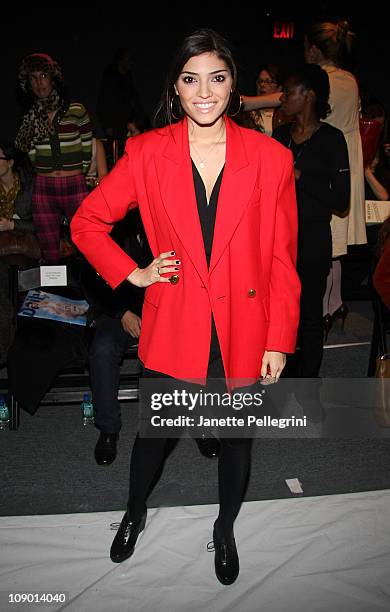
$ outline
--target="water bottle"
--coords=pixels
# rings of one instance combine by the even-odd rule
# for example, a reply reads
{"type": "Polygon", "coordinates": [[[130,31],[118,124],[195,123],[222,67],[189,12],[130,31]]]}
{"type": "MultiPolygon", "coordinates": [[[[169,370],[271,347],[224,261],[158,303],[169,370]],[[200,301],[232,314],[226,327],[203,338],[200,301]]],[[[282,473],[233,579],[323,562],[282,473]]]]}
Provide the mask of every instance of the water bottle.
{"type": "Polygon", "coordinates": [[[0,430],[4,430],[9,428],[9,411],[8,406],[6,402],[5,398],[2,394],[0,397],[0,430]]]}
{"type": "Polygon", "coordinates": [[[94,408],[89,393],[83,393],[83,400],[81,403],[81,408],[82,420],[84,427],[88,424],[94,424],[94,408]]]}

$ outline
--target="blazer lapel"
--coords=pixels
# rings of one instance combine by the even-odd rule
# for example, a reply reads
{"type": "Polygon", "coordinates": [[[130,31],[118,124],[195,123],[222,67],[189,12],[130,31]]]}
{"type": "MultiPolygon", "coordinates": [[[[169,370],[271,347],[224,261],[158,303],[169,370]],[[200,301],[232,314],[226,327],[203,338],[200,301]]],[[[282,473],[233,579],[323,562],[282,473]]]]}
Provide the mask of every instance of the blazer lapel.
{"type": "Polygon", "coordinates": [[[156,154],[156,168],[163,205],[175,231],[188,255],[192,261],[203,283],[207,284],[208,277],[220,259],[245,211],[255,186],[258,169],[257,163],[249,160],[240,128],[226,117],[226,162],[219,196],[210,266],[208,270],[195,193],[188,137],[187,119],[172,126],[167,140],[167,144],[161,153],[156,154]]]}
{"type": "Polygon", "coordinates": [[[156,167],[162,200],[167,214],[175,231],[188,255],[192,261],[203,283],[207,284],[208,272],[203,240],[195,193],[188,137],[187,119],[171,126],[167,144],[161,155],[156,156],[156,167]]]}
{"type": "Polygon", "coordinates": [[[240,128],[226,117],[226,162],[219,196],[209,273],[211,274],[228,244],[247,206],[255,186],[258,169],[257,163],[250,162],[243,140],[240,128]]]}

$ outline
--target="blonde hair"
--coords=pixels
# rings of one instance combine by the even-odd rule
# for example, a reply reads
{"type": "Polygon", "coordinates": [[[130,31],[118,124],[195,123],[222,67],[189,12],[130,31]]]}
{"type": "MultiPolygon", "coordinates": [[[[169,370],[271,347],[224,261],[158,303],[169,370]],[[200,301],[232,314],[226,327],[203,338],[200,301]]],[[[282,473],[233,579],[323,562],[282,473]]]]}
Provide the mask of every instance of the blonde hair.
{"type": "Polygon", "coordinates": [[[338,63],[343,59],[345,55],[349,54],[351,50],[355,34],[349,30],[349,25],[347,21],[340,21],[336,23],[325,22],[314,24],[308,31],[306,35],[310,45],[315,45],[321,51],[325,58],[338,63]]]}

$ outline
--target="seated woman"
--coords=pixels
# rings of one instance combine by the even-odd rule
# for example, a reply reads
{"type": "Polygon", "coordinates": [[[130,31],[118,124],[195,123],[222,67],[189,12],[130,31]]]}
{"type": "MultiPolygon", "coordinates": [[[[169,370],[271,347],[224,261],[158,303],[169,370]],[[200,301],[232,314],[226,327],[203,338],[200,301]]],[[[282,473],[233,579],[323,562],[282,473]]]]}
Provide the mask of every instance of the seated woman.
{"type": "Polygon", "coordinates": [[[0,301],[1,305],[0,314],[0,364],[4,362],[6,353],[13,336],[11,323],[13,316],[12,308],[8,292],[8,271],[10,263],[17,263],[22,266],[27,264],[26,257],[38,259],[40,255],[38,244],[34,234],[34,226],[32,220],[32,198],[33,176],[27,158],[17,152],[12,144],[4,140],[0,140],[0,301]]]}
{"type": "Polygon", "coordinates": [[[0,140],[0,232],[7,231],[20,230],[34,233],[34,227],[32,219],[32,207],[31,203],[33,183],[33,176],[31,168],[26,157],[16,150],[12,144],[6,141],[0,140]]]}
{"type": "Polygon", "coordinates": [[[384,201],[389,200],[390,186],[390,170],[388,160],[385,153],[384,146],[384,128],[386,121],[386,113],[384,107],[379,103],[371,103],[365,108],[364,115],[364,119],[377,123],[381,131],[376,151],[374,157],[365,165],[365,200],[380,200],[384,201]]]}
{"type": "MultiPolygon", "coordinates": [[[[370,202],[370,200],[387,202],[390,198],[390,170],[384,147],[384,130],[386,123],[386,111],[382,104],[378,102],[373,101],[364,108],[363,118],[376,123],[379,125],[380,133],[375,154],[368,161],[364,169],[365,183],[365,200],[370,202]]],[[[379,233],[383,224],[379,223],[369,223],[366,225],[367,239],[367,245],[359,245],[360,251],[365,256],[363,261],[365,265],[360,264],[360,270],[361,278],[363,279],[368,277],[370,285],[373,270],[377,262],[377,246],[379,233]]]]}
{"type": "MultiPolygon", "coordinates": [[[[384,158],[383,146],[380,142],[374,158],[365,169],[365,199],[370,200],[387,202],[390,198],[390,172],[386,166],[386,161],[384,158]]],[[[366,226],[367,236],[367,242],[366,249],[368,252],[367,258],[370,266],[375,258],[375,252],[378,239],[378,234],[381,227],[381,223],[373,223],[366,226]]]]}

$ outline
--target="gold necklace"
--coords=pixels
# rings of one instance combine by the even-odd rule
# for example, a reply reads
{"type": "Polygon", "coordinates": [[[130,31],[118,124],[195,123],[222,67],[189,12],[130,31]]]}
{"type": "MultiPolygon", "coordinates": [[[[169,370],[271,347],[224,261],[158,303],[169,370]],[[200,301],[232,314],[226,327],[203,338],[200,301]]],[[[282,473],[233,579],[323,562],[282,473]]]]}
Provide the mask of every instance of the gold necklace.
{"type": "Polygon", "coordinates": [[[202,170],[205,166],[206,160],[212,151],[221,140],[224,132],[223,128],[220,135],[218,139],[211,147],[204,157],[202,159],[198,152],[194,144],[192,142],[191,146],[192,148],[195,152],[200,161],[199,165],[202,170]]]}

